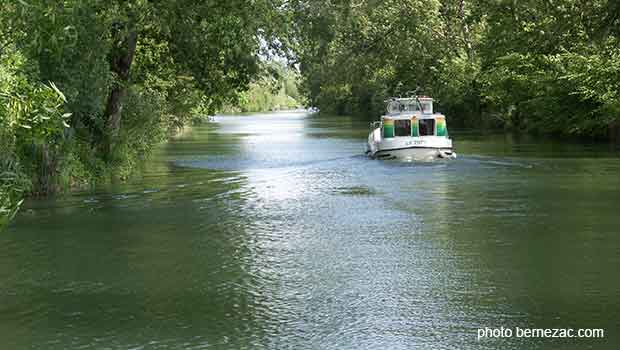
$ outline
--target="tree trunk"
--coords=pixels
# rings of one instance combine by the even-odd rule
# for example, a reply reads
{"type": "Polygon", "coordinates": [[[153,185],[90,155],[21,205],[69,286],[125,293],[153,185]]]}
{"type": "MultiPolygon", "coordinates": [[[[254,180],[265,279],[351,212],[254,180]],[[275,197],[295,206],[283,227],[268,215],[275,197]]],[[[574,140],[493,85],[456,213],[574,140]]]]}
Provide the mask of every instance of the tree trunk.
{"type": "Polygon", "coordinates": [[[121,126],[122,107],[122,103],[127,91],[127,85],[129,81],[131,64],[133,60],[136,48],[138,36],[136,30],[132,29],[127,34],[123,41],[112,49],[110,60],[110,69],[116,76],[117,81],[115,81],[111,90],[107,103],[105,113],[106,121],[106,125],[104,147],[104,157],[108,158],[111,154],[116,144],[121,126]]]}
{"type": "Polygon", "coordinates": [[[58,155],[54,148],[50,149],[50,146],[44,142],[39,145],[36,144],[32,146],[35,153],[35,159],[38,159],[38,164],[36,164],[37,170],[35,173],[33,193],[34,195],[43,196],[54,194],[57,190],[56,186],[57,170],[57,157],[58,155]]]}
{"type": "Polygon", "coordinates": [[[615,143],[620,143],[620,121],[613,121],[609,126],[608,132],[608,136],[611,141],[615,143]]]}

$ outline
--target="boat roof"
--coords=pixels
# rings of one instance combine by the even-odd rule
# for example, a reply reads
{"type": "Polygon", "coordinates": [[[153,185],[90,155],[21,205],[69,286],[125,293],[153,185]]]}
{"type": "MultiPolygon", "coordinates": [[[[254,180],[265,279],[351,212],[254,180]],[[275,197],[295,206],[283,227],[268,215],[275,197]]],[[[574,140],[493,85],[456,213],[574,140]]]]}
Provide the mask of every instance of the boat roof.
{"type": "Polygon", "coordinates": [[[426,96],[412,95],[408,97],[392,97],[386,100],[386,111],[389,116],[396,116],[404,114],[420,116],[427,115],[433,115],[433,98],[426,96]]]}
{"type": "Polygon", "coordinates": [[[413,102],[417,100],[415,99],[422,101],[434,101],[434,99],[430,97],[426,96],[421,96],[413,95],[415,96],[405,97],[391,97],[385,100],[386,104],[387,103],[394,101],[405,102],[413,102]]]}
{"type": "Polygon", "coordinates": [[[414,117],[418,119],[434,119],[439,117],[440,118],[445,118],[445,115],[441,114],[442,113],[424,114],[419,112],[417,113],[410,113],[388,114],[384,115],[380,118],[386,118],[396,120],[408,120],[414,117]]]}

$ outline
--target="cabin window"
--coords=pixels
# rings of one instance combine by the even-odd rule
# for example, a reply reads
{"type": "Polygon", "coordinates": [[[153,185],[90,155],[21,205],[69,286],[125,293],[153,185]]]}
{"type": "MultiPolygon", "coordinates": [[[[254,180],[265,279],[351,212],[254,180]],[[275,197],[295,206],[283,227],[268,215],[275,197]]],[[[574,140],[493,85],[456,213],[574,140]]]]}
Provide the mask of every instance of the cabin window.
{"type": "Polygon", "coordinates": [[[419,128],[418,128],[420,137],[421,136],[433,136],[435,133],[435,120],[433,119],[420,119],[418,123],[419,124],[419,128]]]}
{"type": "Polygon", "coordinates": [[[408,118],[407,120],[394,120],[395,137],[396,136],[398,137],[403,136],[410,136],[411,134],[411,122],[408,118]]]}

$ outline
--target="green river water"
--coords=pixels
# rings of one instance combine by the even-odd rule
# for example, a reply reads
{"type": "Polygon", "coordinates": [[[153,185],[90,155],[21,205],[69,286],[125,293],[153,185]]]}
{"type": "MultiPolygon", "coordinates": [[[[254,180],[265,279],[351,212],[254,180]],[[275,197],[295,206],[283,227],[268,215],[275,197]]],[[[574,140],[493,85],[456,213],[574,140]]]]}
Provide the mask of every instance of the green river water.
{"type": "Polygon", "coordinates": [[[369,123],[349,118],[326,118],[299,112],[242,116],[218,116],[210,125],[194,128],[159,148],[139,180],[49,199],[28,201],[12,225],[0,237],[0,349],[620,349],[620,152],[606,145],[584,145],[451,130],[459,158],[451,162],[420,164],[370,160],[363,155],[369,123]],[[508,328],[603,328],[604,339],[476,338],[479,327],[508,328]]]}

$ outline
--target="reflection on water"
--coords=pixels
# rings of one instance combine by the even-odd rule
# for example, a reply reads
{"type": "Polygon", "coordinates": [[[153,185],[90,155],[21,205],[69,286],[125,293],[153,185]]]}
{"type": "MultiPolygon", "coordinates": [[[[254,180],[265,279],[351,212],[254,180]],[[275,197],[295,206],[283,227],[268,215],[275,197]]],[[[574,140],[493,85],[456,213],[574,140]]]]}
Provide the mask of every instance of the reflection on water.
{"type": "Polygon", "coordinates": [[[598,145],[585,146],[453,132],[460,159],[448,163],[408,164],[367,160],[362,154],[368,123],[350,118],[335,118],[281,113],[240,117],[221,116],[211,125],[194,129],[162,147],[139,181],[27,204],[11,229],[0,237],[0,340],[3,348],[65,349],[69,348],[376,349],[447,348],[470,349],[617,348],[620,313],[620,285],[616,271],[620,264],[619,210],[620,162],[617,152],[598,145]],[[482,327],[606,328],[606,339],[504,339],[476,340],[476,329],[482,327]]]}

